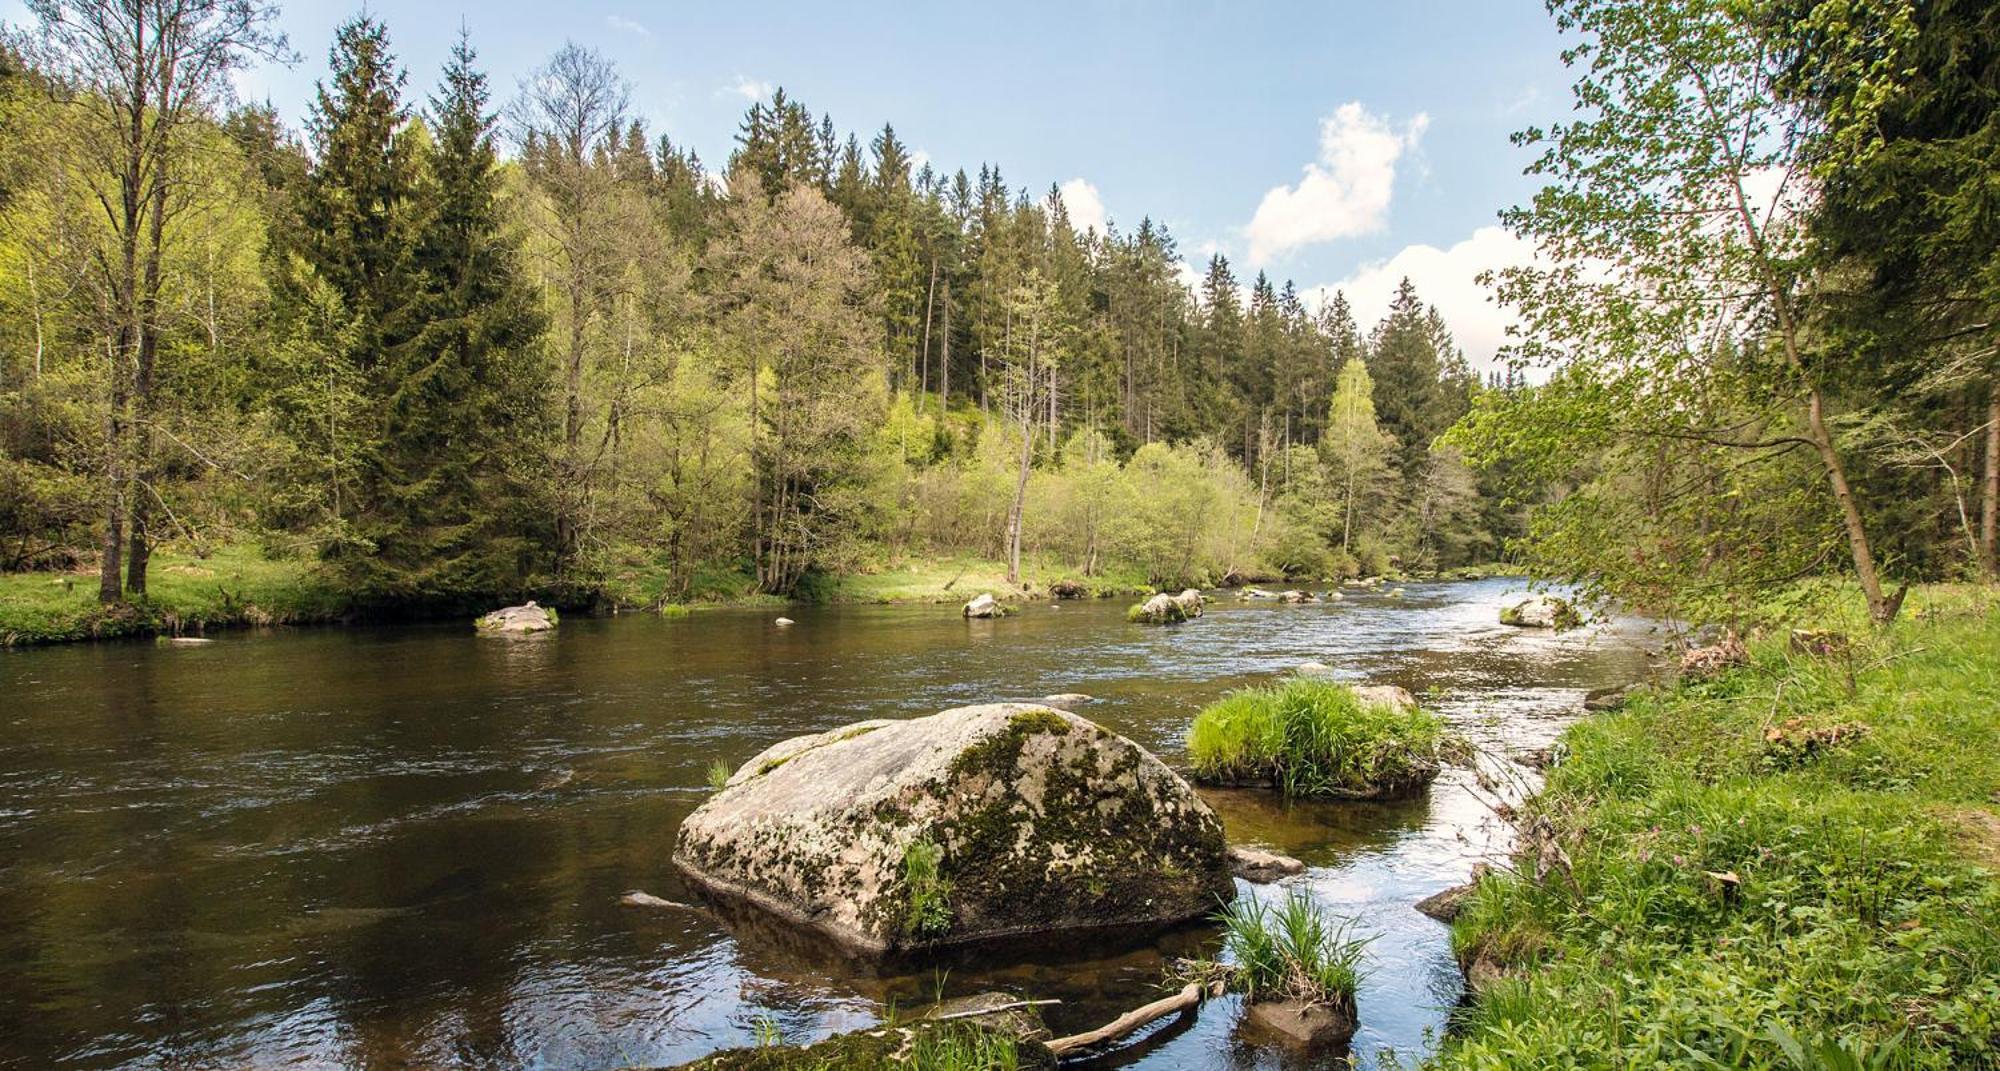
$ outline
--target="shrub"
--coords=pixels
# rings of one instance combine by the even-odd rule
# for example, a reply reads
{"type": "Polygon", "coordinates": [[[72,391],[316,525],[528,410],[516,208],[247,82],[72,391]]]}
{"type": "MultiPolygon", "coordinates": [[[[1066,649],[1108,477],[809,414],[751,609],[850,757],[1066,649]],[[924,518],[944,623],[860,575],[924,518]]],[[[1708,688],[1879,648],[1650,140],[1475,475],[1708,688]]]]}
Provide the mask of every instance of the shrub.
{"type": "Polygon", "coordinates": [[[1187,748],[1197,779],[1208,783],[1269,784],[1294,797],[1384,798],[1415,793],[1435,778],[1447,758],[1462,745],[1437,717],[1425,711],[1359,701],[1351,687],[1333,680],[1299,677],[1273,686],[1237,692],[1201,711],[1190,729],[1187,748]]]}
{"type": "Polygon", "coordinates": [[[930,840],[918,839],[906,846],[903,859],[904,881],[907,892],[906,932],[916,938],[933,938],[941,936],[949,930],[953,916],[949,903],[950,885],[941,873],[942,849],[930,840]]]}

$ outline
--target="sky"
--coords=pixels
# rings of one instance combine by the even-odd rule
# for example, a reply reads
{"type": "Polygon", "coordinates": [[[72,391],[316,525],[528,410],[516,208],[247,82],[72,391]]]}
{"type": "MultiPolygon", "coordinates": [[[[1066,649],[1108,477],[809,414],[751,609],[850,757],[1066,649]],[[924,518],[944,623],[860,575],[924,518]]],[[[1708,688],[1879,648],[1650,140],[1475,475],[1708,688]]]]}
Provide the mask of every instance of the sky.
{"type": "MultiPolygon", "coordinates": [[[[1067,3],[641,3],[636,0],[493,1],[482,5],[372,0],[366,9],[386,22],[415,96],[428,93],[462,24],[503,99],[565,39],[605,52],[630,82],[635,113],[720,169],[748,103],[778,87],[865,141],[887,121],[919,156],[945,172],[995,162],[1011,185],[1042,192],[1058,184],[1078,225],[1109,221],[1128,231],[1147,215],[1167,225],[1194,271],[1215,250],[1227,255],[1246,286],[1260,269],[1317,299],[1344,289],[1365,327],[1378,318],[1402,275],[1439,308],[1477,366],[1502,344],[1507,317],[1473,281],[1480,270],[1525,260],[1527,249],[1498,227],[1497,212],[1532,195],[1526,153],[1508,143],[1512,130],[1561,118],[1569,98],[1555,25],[1533,0],[1429,0],[1299,3],[1072,0],[1067,3]]],[[[290,1],[279,18],[302,62],[243,72],[240,94],[274,102],[288,122],[299,127],[337,25],[362,10],[358,4],[290,1]]],[[[26,18],[21,0],[0,0],[0,19],[19,26],[26,18]]]]}

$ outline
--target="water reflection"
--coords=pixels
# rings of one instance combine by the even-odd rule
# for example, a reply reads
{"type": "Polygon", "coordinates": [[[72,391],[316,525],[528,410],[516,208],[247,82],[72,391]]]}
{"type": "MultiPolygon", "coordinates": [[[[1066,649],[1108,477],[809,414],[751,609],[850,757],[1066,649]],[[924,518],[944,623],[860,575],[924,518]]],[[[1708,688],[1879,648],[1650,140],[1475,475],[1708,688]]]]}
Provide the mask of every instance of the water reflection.
{"type": "MultiPolygon", "coordinates": [[[[1545,744],[1577,710],[1584,689],[1631,679],[1644,664],[1635,626],[1560,637],[1499,627],[1496,612],[1515,584],[1410,585],[1403,600],[1369,593],[1319,607],[1219,604],[1201,622],[1171,630],[1128,627],[1110,602],[1036,608],[998,622],[963,622],[950,607],[793,610],[797,627],[773,629],[769,613],[721,611],[676,621],[567,619],[556,634],[495,642],[457,626],[236,635],[192,648],[118,644],[0,654],[0,1064],[29,1067],[489,1065],[585,1069],[674,1062],[752,1040],[763,1017],[797,1040],[871,1023],[888,1008],[991,987],[1065,1001],[1048,1015],[1058,1029],[1084,1029],[1153,995],[1164,962],[1213,942],[1200,926],[1117,947],[874,967],[846,961],[802,935],[750,930],[701,913],[632,911],[617,904],[627,888],[690,901],[668,860],[676,827],[701,798],[710,761],[740,762],[777,739],[866,717],[915,715],[970,702],[1075,691],[1101,697],[1083,712],[1179,763],[1186,722],[1205,701],[1309,660],[1416,691],[1496,754],[1545,744]]],[[[1462,770],[1418,800],[1394,804],[1285,805],[1259,793],[1209,793],[1234,838],[1275,846],[1311,865],[1299,882],[1376,933],[1354,1052],[1364,1067],[1383,1044],[1416,1052],[1458,994],[1445,931],[1409,905],[1459,879],[1503,832],[1462,770]]],[[[1227,1001],[1159,1029],[1101,1066],[1281,1066],[1280,1054],[1243,1043],[1227,1001]]]]}

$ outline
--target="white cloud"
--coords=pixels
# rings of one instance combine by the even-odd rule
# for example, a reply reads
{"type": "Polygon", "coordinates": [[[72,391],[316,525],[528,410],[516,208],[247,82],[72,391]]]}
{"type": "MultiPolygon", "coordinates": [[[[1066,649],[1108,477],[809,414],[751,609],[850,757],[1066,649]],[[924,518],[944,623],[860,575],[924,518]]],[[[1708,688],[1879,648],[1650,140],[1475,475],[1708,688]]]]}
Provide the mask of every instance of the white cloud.
{"type": "Polygon", "coordinates": [[[770,82],[738,75],[731,84],[723,87],[716,92],[718,96],[735,95],[753,103],[762,101],[772,95],[775,87],[770,82]]]}
{"type": "Polygon", "coordinates": [[[1490,291],[1476,281],[1481,272],[1531,264],[1536,258],[1532,245],[1498,226],[1486,226],[1446,249],[1421,244],[1409,246],[1387,259],[1364,264],[1340,281],[1311,288],[1306,295],[1315,307],[1327,301],[1336,289],[1345,293],[1360,329],[1365,332],[1384,316],[1402,278],[1409,277],[1423,302],[1436,306],[1474,369],[1482,374],[1494,366],[1494,355],[1507,341],[1507,329],[1517,319],[1493,299],[1490,291]]]}
{"type": "Polygon", "coordinates": [[[606,26],[615,33],[642,38],[651,38],[651,31],[638,21],[615,14],[610,14],[605,17],[606,26]]]}
{"type": "Polygon", "coordinates": [[[1094,229],[1100,235],[1107,234],[1108,218],[1099,190],[1091,183],[1079,176],[1060,183],[1059,192],[1073,228],[1080,234],[1094,229]]]}
{"type": "Polygon", "coordinates": [[[1398,160],[1416,146],[1429,122],[1428,116],[1420,113],[1397,131],[1386,118],[1370,113],[1358,102],[1349,102],[1321,121],[1318,159],[1305,165],[1303,177],[1295,186],[1278,186],[1266,192],[1246,230],[1250,262],[1259,267],[1294,248],[1376,232],[1386,225],[1398,160]]]}

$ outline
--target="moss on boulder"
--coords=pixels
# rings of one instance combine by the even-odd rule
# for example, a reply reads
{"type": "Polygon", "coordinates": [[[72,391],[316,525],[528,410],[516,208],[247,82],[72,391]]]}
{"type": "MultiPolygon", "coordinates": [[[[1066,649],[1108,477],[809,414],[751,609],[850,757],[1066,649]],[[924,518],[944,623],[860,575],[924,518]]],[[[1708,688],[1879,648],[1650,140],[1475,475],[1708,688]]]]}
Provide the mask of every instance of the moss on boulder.
{"type": "Polygon", "coordinates": [[[1220,821],[1183,780],[1141,747],[1076,715],[1033,704],[991,704],[906,721],[870,722],[780,743],[747,763],[683,823],[674,861],[695,883],[711,892],[742,899],[866,953],[904,951],[1050,931],[1172,923],[1204,915],[1232,891],[1220,821]]]}

